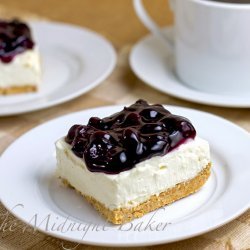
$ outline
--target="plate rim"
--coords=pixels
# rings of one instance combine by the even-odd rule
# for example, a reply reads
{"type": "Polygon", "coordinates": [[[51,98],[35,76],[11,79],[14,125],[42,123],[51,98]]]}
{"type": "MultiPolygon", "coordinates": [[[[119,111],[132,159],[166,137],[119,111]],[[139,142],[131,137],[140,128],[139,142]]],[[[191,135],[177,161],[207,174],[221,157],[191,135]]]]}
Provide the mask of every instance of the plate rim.
{"type": "MultiPolygon", "coordinates": [[[[85,244],[97,246],[130,247],[134,247],[154,245],[165,244],[191,238],[211,231],[228,223],[236,218],[245,212],[250,208],[250,199],[248,203],[239,209],[231,216],[229,216],[221,222],[216,223],[208,228],[201,231],[195,233],[166,240],[162,239],[161,240],[155,239],[144,242],[118,242],[112,243],[93,241],[92,240],[78,239],[71,238],[71,237],[60,233],[47,231],[36,226],[36,230],[43,233],[60,239],[69,241],[81,244],[85,244]]],[[[80,111],[74,112],[56,117],[34,127],[23,134],[17,138],[9,145],[5,149],[0,156],[0,168],[2,164],[3,157],[8,151],[12,147],[20,140],[22,140],[26,135],[35,130],[47,125],[54,123],[56,120],[65,119],[73,115],[79,115],[88,112],[111,108],[116,108],[117,110],[121,108],[126,105],[109,105],[107,106],[103,106],[91,108],[80,111]]],[[[227,123],[229,125],[243,133],[248,137],[248,140],[250,140],[250,134],[248,131],[234,123],[222,117],[215,115],[211,113],[190,108],[180,106],[172,105],[168,105],[162,104],[170,109],[176,109],[185,110],[214,117],[215,118],[227,123]]],[[[3,201],[0,195],[0,201],[5,208],[13,215],[21,221],[27,225],[31,226],[33,228],[32,224],[28,222],[16,213],[3,201]]]]}
{"type": "MultiPolygon", "coordinates": [[[[108,39],[97,32],[88,28],[83,27],[79,25],[76,25],[69,23],[55,21],[41,20],[35,20],[31,19],[26,21],[32,25],[40,24],[51,25],[49,24],[56,25],[63,27],[64,25],[68,28],[72,28],[77,30],[81,32],[83,31],[86,34],[90,34],[94,36],[100,41],[102,40],[102,42],[106,44],[109,48],[110,59],[109,66],[104,73],[100,76],[94,81],[86,87],[79,89],[73,93],[47,103],[42,103],[37,106],[34,108],[27,108],[23,110],[8,112],[1,112],[0,110],[0,117],[5,117],[22,114],[33,112],[40,110],[46,109],[72,100],[88,92],[96,87],[101,84],[104,80],[108,78],[114,70],[116,66],[117,62],[117,54],[115,49],[112,43],[108,39]]],[[[35,101],[36,99],[32,100],[35,101]]]]}
{"type": "MultiPolygon", "coordinates": [[[[131,69],[140,80],[145,84],[161,92],[161,93],[169,95],[176,98],[194,103],[209,105],[217,107],[232,108],[250,108],[250,98],[248,102],[247,96],[242,98],[240,97],[227,96],[219,95],[211,93],[204,92],[197,90],[191,88],[184,84],[183,85],[179,79],[178,81],[182,87],[187,90],[192,92],[196,96],[200,94],[207,97],[206,99],[202,98],[195,99],[195,96],[193,99],[190,95],[181,93],[176,91],[171,91],[171,88],[165,88],[163,89],[159,87],[157,83],[152,82],[148,80],[140,70],[138,70],[137,63],[138,60],[136,56],[137,50],[145,43],[150,40],[157,40],[157,38],[154,34],[150,33],[143,37],[138,40],[133,46],[130,52],[129,57],[129,64],[131,69]],[[213,102],[213,97],[222,98],[230,98],[233,100],[237,100],[237,104],[230,101],[224,100],[217,102],[213,102]]],[[[169,26],[165,27],[162,27],[161,30],[167,32],[172,33],[174,27],[169,26]]],[[[169,55],[173,52],[169,51],[167,52],[169,55]]]]}

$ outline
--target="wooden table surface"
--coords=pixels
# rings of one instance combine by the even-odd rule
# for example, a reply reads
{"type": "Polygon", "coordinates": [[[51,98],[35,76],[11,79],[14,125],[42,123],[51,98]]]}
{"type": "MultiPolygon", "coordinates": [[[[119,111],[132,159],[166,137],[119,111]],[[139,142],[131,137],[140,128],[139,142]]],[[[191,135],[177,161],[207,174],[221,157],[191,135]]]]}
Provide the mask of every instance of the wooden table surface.
{"type": "MultiPolygon", "coordinates": [[[[161,93],[145,85],[134,75],[129,66],[128,61],[128,56],[131,48],[136,41],[148,33],[148,32],[140,22],[133,11],[132,2],[129,0],[23,0],[1,0],[0,5],[0,17],[4,18],[14,16],[26,17],[31,16],[76,24],[97,31],[110,40],[113,44],[118,54],[118,62],[113,74],[98,87],[86,94],[67,103],[44,110],[16,116],[0,118],[0,153],[12,142],[19,136],[33,127],[55,117],[92,107],[114,104],[132,103],[137,99],[143,98],[153,103],[160,103],[171,104],[188,107],[210,112],[223,117],[233,122],[250,131],[250,114],[249,109],[237,109],[214,107],[196,104],[180,100],[161,93]],[[112,88],[112,95],[105,94],[112,88]]],[[[250,210],[246,213],[225,226],[206,234],[187,240],[175,243],[151,247],[142,247],[139,249],[250,249],[250,210]]],[[[0,249],[58,249],[62,248],[62,241],[57,239],[31,230],[24,233],[19,230],[12,232],[9,230],[3,230],[4,216],[7,212],[0,203],[0,249]]],[[[145,1],[147,8],[158,24],[163,26],[172,24],[173,20],[173,16],[165,0],[158,0],[152,1],[145,1]]],[[[103,249],[105,248],[81,245],[75,249],[103,249]]],[[[63,245],[72,248],[76,245],[65,241],[63,245]]],[[[8,219],[9,224],[16,219],[12,215],[8,219]]]]}

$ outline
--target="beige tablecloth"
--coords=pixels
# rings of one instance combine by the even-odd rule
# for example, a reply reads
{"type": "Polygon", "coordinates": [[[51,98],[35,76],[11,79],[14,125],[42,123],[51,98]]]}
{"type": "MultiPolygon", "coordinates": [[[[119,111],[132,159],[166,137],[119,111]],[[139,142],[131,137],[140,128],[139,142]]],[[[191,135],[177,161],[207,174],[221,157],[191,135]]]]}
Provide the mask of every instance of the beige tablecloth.
{"type": "MultiPolygon", "coordinates": [[[[117,40],[103,28],[99,31],[113,42],[117,49],[118,57],[118,64],[112,75],[99,86],[87,94],[65,104],[41,111],[10,117],[0,118],[0,152],[2,152],[9,144],[26,131],[52,118],[62,115],[88,108],[105,105],[131,103],[139,98],[143,98],[153,103],[161,103],[178,105],[197,109],[210,112],[230,120],[250,131],[250,114],[249,109],[232,109],[206,106],[192,103],[176,99],[156,91],[142,83],[130,70],[128,62],[128,56],[133,43],[127,42],[117,40]]],[[[250,249],[250,210],[226,225],[215,230],[197,237],[174,243],[158,246],[134,248],[137,249],[227,249],[250,249]]],[[[11,215],[7,217],[5,208],[0,203],[0,249],[60,249],[63,247],[73,248],[76,244],[57,239],[38,232],[34,232],[31,228],[23,233],[24,224],[11,215]]],[[[34,14],[32,15],[19,11],[0,6],[0,17],[18,16],[37,18],[34,14]]],[[[112,249],[108,248],[81,245],[75,249],[112,249]]],[[[31,1],[24,1],[26,5],[30,4],[35,9],[35,3],[31,1]]],[[[63,14],[60,15],[59,20],[68,20],[63,14]]],[[[6,1],[11,6],[14,3],[6,1]]],[[[120,1],[119,6],[125,2],[120,1]]],[[[15,185],[15,183],[10,183],[10,185],[15,185]]],[[[244,195],[244,191],[243,193],[238,195],[244,195]]],[[[89,1],[82,1],[83,3],[89,1]]],[[[63,13],[62,9],[60,13],[63,13]]]]}

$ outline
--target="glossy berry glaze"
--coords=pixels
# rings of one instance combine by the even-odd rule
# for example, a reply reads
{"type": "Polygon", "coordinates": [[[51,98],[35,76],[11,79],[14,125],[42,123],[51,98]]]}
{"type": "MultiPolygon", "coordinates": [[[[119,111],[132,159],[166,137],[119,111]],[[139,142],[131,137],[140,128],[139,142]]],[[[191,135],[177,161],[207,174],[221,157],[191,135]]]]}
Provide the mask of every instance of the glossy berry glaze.
{"type": "Polygon", "coordinates": [[[8,63],[12,61],[12,60],[16,55],[21,53],[28,49],[32,49],[34,47],[34,43],[31,37],[31,33],[29,28],[26,24],[19,21],[20,20],[16,20],[8,21],[0,20],[0,58],[3,63],[8,63]]]}
{"type": "Polygon", "coordinates": [[[125,108],[120,112],[114,114],[108,117],[101,119],[97,117],[91,117],[87,125],[75,125],[71,127],[65,139],[66,142],[70,144],[75,155],[84,159],[89,170],[93,172],[103,172],[109,174],[116,174],[134,167],[138,163],[154,156],[161,156],[166,154],[187,140],[195,137],[196,133],[195,129],[188,119],[172,114],[160,104],[150,105],[145,100],[139,100],[134,104],[125,108]]]}

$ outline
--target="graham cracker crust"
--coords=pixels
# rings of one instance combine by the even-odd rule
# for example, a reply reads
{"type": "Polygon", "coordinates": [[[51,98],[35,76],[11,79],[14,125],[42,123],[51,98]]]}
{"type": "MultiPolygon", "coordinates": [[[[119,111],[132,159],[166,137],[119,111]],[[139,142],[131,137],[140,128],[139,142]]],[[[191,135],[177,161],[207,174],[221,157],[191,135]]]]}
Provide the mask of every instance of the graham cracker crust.
{"type": "Polygon", "coordinates": [[[35,92],[37,91],[37,87],[33,85],[27,85],[29,84],[22,86],[14,86],[6,88],[1,88],[0,86],[0,95],[8,95],[24,93],[35,92]]]}
{"type": "MultiPolygon", "coordinates": [[[[185,182],[180,183],[176,185],[172,188],[170,188],[163,192],[158,195],[153,195],[146,201],[134,207],[128,208],[122,208],[111,210],[107,208],[101,203],[93,198],[94,197],[87,196],[81,193],[85,198],[98,212],[104,216],[106,220],[115,224],[121,224],[129,222],[135,218],[139,218],[150,212],[155,210],[166,205],[170,204],[195,192],[199,190],[205,183],[210,175],[211,167],[211,162],[195,177],[185,182]]],[[[63,183],[73,188],[74,188],[67,180],[63,179],[63,183]]],[[[77,189],[76,191],[80,193],[77,189]]]]}

